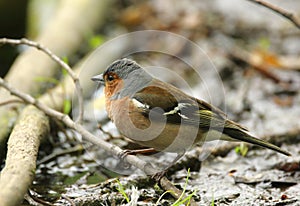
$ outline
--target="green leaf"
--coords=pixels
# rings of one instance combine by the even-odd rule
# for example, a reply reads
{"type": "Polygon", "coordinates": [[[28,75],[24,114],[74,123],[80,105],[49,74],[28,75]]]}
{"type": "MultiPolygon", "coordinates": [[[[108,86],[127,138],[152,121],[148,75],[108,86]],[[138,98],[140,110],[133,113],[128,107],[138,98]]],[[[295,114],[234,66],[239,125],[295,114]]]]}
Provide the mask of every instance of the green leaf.
{"type": "Polygon", "coordinates": [[[248,147],[245,145],[247,144],[241,143],[240,146],[235,147],[235,151],[238,155],[239,154],[244,157],[246,156],[248,151],[248,147]]]}
{"type": "Polygon", "coordinates": [[[182,201],[178,202],[178,206],[181,205],[182,205],[186,202],[188,203],[185,205],[190,205],[190,202],[193,196],[196,194],[197,190],[194,191],[194,192],[189,195],[184,199],[182,201]]]}
{"type": "Polygon", "coordinates": [[[247,144],[241,143],[241,154],[242,156],[246,156],[246,155],[248,151],[248,147],[245,145],[247,144]]]}
{"type": "Polygon", "coordinates": [[[123,195],[127,202],[128,204],[130,202],[129,198],[125,192],[123,185],[122,185],[118,179],[117,178],[117,182],[119,187],[116,189],[123,195]]]}
{"type": "Polygon", "coordinates": [[[71,101],[69,99],[65,99],[63,105],[63,113],[65,114],[69,114],[71,110],[71,101]]]}
{"type": "Polygon", "coordinates": [[[189,195],[184,199],[182,199],[185,193],[187,185],[188,185],[188,181],[190,176],[190,168],[188,168],[187,175],[185,183],[182,194],[180,196],[178,200],[171,205],[174,206],[179,206],[181,205],[187,201],[188,201],[188,204],[186,205],[189,205],[189,203],[192,197],[196,192],[195,190],[193,193],[189,195]]]}
{"type": "Polygon", "coordinates": [[[213,194],[212,199],[210,206],[214,206],[215,205],[215,201],[214,196],[213,194]]]}
{"type": "Polygon", "coordinates": [[[240,146],[236,146],[235,149],[236,154],[240,154],[240,146]]]}

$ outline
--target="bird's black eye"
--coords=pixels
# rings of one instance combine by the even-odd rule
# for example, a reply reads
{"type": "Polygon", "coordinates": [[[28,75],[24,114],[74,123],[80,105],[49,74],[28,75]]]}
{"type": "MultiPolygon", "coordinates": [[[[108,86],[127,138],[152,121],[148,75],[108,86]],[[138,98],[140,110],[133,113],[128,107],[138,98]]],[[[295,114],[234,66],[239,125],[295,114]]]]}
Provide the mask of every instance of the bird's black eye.
{"type": "Polygon", "coordinates": [[[107,80],[110,81],[114,80],[114,76],[112,75],[108,75],[107,80]]]}

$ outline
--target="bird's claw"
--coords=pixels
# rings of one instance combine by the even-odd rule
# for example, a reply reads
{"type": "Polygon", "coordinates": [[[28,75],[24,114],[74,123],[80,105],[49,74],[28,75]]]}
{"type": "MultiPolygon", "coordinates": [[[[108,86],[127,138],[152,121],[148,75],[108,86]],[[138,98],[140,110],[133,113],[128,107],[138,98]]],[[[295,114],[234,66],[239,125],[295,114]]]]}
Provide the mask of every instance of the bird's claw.
{"type": "Polygon", "coordinates": [[[124,159],[127,155],[130,155],[137,154],[133,151],[135,150],[124,150],[118,154],[118,156],[120,159],[124,159]]]}
{"type": "Polygon", "coordinates": [[[166,175],[167,171],[168,170],[163,170],[161,171],[156,173],[151,176],[152,180],[153,179],[157,182],[159,182],[162,177],[166,175]]]}

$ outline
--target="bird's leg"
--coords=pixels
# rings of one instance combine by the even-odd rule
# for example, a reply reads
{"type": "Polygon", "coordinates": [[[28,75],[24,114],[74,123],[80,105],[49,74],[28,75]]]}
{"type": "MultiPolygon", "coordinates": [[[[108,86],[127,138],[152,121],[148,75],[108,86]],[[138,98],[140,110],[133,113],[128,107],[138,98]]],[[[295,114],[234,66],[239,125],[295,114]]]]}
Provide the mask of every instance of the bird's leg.
{"type": "Polygon", "coordinates": [[[125,156],[129,155],[144,154],[150,153],[157,152],[154,148],[145,148],[147,149],[143,149],[129,150],[123,150],[119,156],[120,158],[124,159],[125,156]]]}
{"type": "Polygon", "coordinates": [[[167,172],[171,167],[175,165],[175,164],[179,159],[183,157],[186,151],[184,150],[182,151],[181,151],[178,153],[177,154],[176,158],[170,163],[168,167],[167,167],[163,170],[151,176],[154,180],[159,181],[167,172]]]}

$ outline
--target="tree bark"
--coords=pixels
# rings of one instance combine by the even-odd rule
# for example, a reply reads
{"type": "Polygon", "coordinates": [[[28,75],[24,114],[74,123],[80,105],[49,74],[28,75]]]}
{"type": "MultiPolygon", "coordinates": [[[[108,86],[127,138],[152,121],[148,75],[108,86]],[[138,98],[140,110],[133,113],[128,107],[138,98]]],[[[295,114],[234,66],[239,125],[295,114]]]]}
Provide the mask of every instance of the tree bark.
{"type": "Polygon", "coordinates": [[[37,154],[41,139],[48,134],[50,128],[48,118],[45,114],[33,106],[28,106],[22,112],[19,119],[10,136],[8,143],[8,150],[5,167],[1,172],[0,181],[0,199],[1,205],[6,206],[20,205],[28,188],[32,182],[35,174],[37,154]]]}

